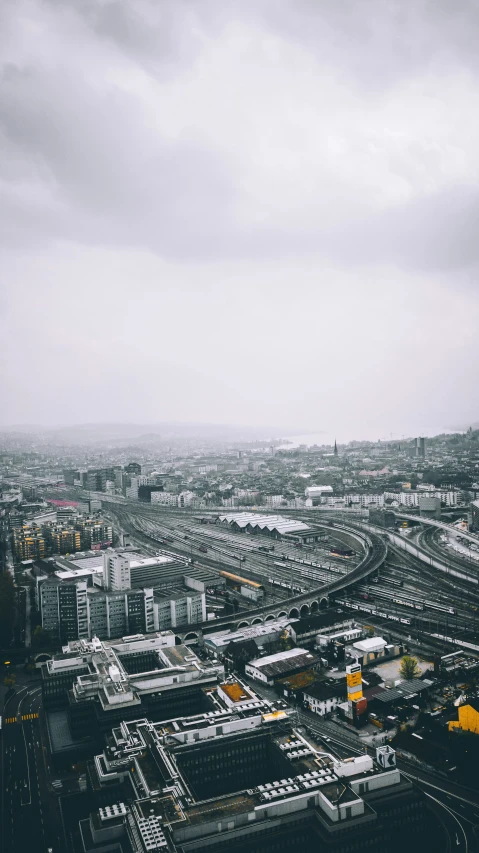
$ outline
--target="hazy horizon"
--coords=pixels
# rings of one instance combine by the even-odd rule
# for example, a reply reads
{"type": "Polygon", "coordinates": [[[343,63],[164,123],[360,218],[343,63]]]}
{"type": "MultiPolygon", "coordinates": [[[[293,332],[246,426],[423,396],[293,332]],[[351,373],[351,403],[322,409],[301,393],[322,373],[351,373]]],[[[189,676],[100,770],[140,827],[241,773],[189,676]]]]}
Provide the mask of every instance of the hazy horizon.
{"type": "MultiPolygon", "coordinates": [[[[468,428],[464,425],[453,427],[425,427],[400,433],[393,431],[386,435],[365,435],[348,432],[329,433],[325,430],[303,429],[282,429],[277,427],[263,428],[230,424],[223,424],[180,422],[170,422],[143,424],[137,423],[114,423],[98,422],[78,424],[23,424],[0,426],[0,434],[46,435],[54,440],[78,442],[83,438],[88,443],[107,441],[130,441],[160,438],[167,440],[175,439],[197,439],[246,442],[285,441],[284,447],[296,447],[301,444],[318,445],[348,444],[354,441],[381,442],[411,440],[421,435],[429,439],[442,434],[463,433],[468,428]]],[[[476,429],[479,424],[472,424],[476,429]]]]}
{"type": "Polygon", "coordinates": [[[99,3],[49,0],[17,0],[0,8],[2,63],[0,110],[2,282],[0,300],[0,424],[71,424],[131,421],[223,424],[245,429],[311,432],[368,439],[424,433],[479,421],[477,388],[479,145],[477,30],[479,7],[417,0],[414,4],[371,2],[315,0],[278,4],[270,0],[197,0],[103,0],[99,3]]]}

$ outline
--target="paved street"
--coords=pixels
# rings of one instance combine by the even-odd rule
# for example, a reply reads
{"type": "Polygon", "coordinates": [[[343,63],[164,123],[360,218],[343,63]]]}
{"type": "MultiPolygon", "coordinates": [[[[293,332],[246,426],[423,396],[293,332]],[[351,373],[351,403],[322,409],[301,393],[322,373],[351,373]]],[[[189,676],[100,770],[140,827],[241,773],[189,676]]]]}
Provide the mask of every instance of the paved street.
{"type": "Polygon", "coordinates": [[[49,847],[56,853],[63,850],[60,819],[57,798],[48,790],[45,759],[40,731],[41,689],[38,683],[33,682],[17,689],[16,694],[8,699],[3,710],[3,727],[1,748],[2,770],[2,853],[25,853],[29,851],[47,851],[49,847]]]}

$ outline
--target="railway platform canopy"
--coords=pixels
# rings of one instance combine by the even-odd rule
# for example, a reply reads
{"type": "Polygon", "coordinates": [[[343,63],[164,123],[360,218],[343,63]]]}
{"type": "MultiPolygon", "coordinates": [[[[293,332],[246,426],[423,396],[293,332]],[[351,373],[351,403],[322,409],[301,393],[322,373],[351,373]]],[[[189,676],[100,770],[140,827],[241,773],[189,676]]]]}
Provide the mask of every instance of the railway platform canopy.
{"type": "Polygon", "coordinates": [[[296,536],[303,541],[312,541],[324,535],[324,533],[297,519],[291,519],[278,515],[260,515],[256,513],[242,512],[219,515],[217,520],[237,532],[246,532],[254,534],[262,534],[277,538],[296,536]]]}

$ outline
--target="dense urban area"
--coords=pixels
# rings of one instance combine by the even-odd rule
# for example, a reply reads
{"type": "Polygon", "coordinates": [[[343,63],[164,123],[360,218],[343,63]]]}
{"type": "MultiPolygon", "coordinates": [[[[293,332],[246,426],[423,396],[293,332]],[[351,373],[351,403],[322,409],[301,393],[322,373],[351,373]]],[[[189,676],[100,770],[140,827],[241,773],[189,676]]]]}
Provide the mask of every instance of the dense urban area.
{"type": "Polygon", "coordinates": [[[263,441],[152,434],[129,438],[69,431],[8,431],[0,436],[1,849],[6,853],[34,850],[56,853],[191,853],[198,851],[330,851],[477,850],[479,828],[479,430],[472,427],[462,432],[392,441],[303,446],[285,438],[263,441]]]}

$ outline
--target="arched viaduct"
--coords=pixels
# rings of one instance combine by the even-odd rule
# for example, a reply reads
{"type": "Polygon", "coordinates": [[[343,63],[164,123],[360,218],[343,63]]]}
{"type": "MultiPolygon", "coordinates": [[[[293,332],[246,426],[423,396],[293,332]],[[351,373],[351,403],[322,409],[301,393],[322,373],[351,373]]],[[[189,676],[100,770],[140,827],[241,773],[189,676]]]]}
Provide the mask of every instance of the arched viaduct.
{"type": "Polygon", "coordinates": [[[387,552],[387,545],[381,537],[374,534],[366,534],[357,530],[343,530],[350,535],[351,541],[354,536],[356,547],[360,539],[364,556],[360,563],[348,573],[330,583],[278,602],[243,613],[204,622],[199,625],[177,633],[184,643],[195,642],[204,635],[215,632],[222,628],[235,630],[255,624],[261,624],[280,618],[302,618],[328,607],[330,595],[360,581],[378,569],[384,562],[387,552]]]}

